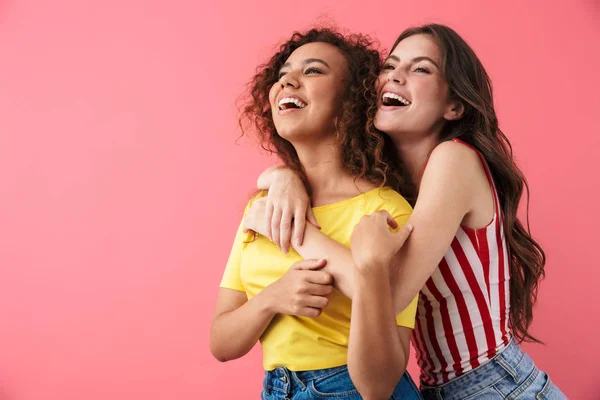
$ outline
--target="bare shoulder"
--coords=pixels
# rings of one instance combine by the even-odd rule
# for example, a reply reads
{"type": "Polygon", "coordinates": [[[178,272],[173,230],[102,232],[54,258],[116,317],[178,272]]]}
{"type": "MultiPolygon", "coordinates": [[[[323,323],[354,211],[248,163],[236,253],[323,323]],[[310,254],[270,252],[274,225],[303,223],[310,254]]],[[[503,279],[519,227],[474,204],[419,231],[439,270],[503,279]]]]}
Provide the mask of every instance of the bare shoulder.
{"type": "Polygon", "coordinates": [[[451,203],[463,205],[465,213],[471,209],[474,194],[478,192],[481,185],[487,182],[482,163],[476,150],[463,143],[451,141],[441,143],[435,147],[431,154],[424,172],[419,191],[418,205],[420,200],[428,199],[431,204],[435,204],[441,197],[448,200],[452,199],[451,203]]]}
{"type": "Polygon", "coordinates": [[[450,164],[456,166],[461,166],[466,168],[471,167],[476,168],[481,165],[479,154],[471,147],[463,143],[452,141],[445,141],[435,147],[431,154],[429,162],[437,164],[450,164]]]}
{"type": "Polygon", "coordinates": [[[424,177],[428,175],[432,176],[443,177],[455,181],[470,181],[474,179],[478,180],[485,177],[485,171],[479,155],[477,151],[464,143],[452,141],[445,141],[435,147],[430,156],[424,175],[424,177]]]}

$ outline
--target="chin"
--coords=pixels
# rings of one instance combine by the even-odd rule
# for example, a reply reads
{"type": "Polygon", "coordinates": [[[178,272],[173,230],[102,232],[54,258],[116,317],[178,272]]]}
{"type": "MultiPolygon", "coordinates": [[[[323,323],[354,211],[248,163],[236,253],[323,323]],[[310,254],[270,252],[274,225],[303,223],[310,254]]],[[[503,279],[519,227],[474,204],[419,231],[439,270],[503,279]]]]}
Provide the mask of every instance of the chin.
{"type": "Polygon", "coordinates": [[[375,123],[375,127],[382,132],[391,138],[395,141],[397,139],[402,137],[406,135],[406,133],[402,126],[396,123],[395,124],[390,121],[386,122],[377,123],[377,120],[375,123]]]}
{"type": "Polygon", "coordinates": [[[387,133],[388,131],[392,131],[397,129],[398,128],[398,124],[393,122],[395,121],[388,118],[377,118],[376,116],[374,123],[375,128],[376,128],[381,131],[387,133]]]}
{"type": "Polygon", "coordinates": [[[299,130],[295,129],[280,129],[282,130],[277,129],[277,132],[280,137],[292,143],[297,140],[301,136],[301,132],[299,130]]]}

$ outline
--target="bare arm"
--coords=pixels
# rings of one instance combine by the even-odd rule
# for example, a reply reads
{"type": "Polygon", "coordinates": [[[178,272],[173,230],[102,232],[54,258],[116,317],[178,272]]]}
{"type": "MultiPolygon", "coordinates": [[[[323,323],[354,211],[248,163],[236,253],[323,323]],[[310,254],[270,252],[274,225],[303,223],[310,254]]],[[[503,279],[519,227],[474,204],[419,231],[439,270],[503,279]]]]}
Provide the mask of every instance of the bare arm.
{"type": "MultiPolygon", "coordinates": [[[[421,182],[418,199],[409,222],[416,230],[394,259],[394,270],[392,274],[395,311],[399,312],[405,309],[420,290],[431,275],[448,249],[462,221],[472,210],[475,190],[489,191],[483,169],[476,153],[461,144],[445,141],[434,149],[421,182]],[[483,187],[476,183],[484,181],[483,187]]],[[[354,277],[351,253],[349,249],[323,234],[316,228],[306,225],[303,245],[294,247],[303,258],[327,258],[327,270],[334,278],[334,286],[348,297],[353,298],[354,277]]],[[[297,188],[301,183],[291,181],[287,183],[297,188]]]]}
{"type": "Polygon", "coordinates": [[[303,244],[299,246],[295,246],[295,250],[305,259],[311,259],[318,255],[318,258],[327,258],[327,264],[324,269],[332,275],[334,287],[348,297],[352,299],[354,294],[354,276],[352,255],[349,248],[323,234],[319,229],[308,223],[306,226],[303,244]]]}
{"type": "MultiPolygon", "coordinates": [[[[333,276],[333,283],[334,287],[352,299],[354,277],[352,271],[353,265],[350,250],[345,246],[321,233],[320,230],[311,224],[307,224],[305,230],[305,236],[303,244],[295,247],[296,251],[305,259],[314,259],[322,258],[327,255],[327,264],[324,270],[333,276]],[[318,255],[320,257],[314,258],[313,255],[318,255]]],[[[254,231],[262,235],[266,236],[270,222],[266,217],[267,198],[263,197],[254,201],[252,206],[249,210],[244,221],[244,229],[254,231]]]]}
{"type": "Polygon", "coordinates": [[[325,264],[325,260],[304,260],[294,264],[285,275],[248,300],[245,292],[224,288],[220,289],[218,299],[210,332],[210,349],[215,358],[223,362],[241,357],[252,349],[276,314],[284,314],[311,317],[317,317],[328,303],[327,295],[332,292],[331,277],[328,273],[321,270],[325,264]]]}
{"type": "Polygon", "coordinates": [[[210,351],[216,359],[223,362],[241,357],[249,352],[256,343],[275,315],[264,291],[248,301],[246,293],[230,289],[220,288],[217,303],[210,331],[210,351]]]}
{"type": "MultiPolygon", "coordinates": [[[[378,260],[374,258],[365,258],[360,254],[356,254],[353,248],[353,256],[356,266],[354,270],[355,294],[352,304],[352,312],[348,358],[349,373],[355,386],[365,399],[389,399],[405,371],[409,355],[409,347],[412,328],[397,326],[394,309],[389,268],[373,268],[372,261],[390,263],[390,260],[378,260]]],[[[388,226],[398,227],[392,216],[383,211],[362,219],[353,232],[352,243],[369,241],[368,237],[374,235],[380,237],[379,243],[366,243],[371,246],[392,247],[397,248],[402,246],[411,231],[410,227],[403,228],[396,234],[391,233],[388,226]]],[[[410,318],[414,320],[414,310],[412,308],[410,318]]]]}
{"type": "Polygon", "coordinates": [[[401,309],[407,306],[421,289],[437,267],[450,246],[461,224],[473,209],[477,191],[491,192],[477,154],[462,144],[447,141],[437,147],[433,152],[422,180],[416,205],[409,221],[415,228],[410,238],[398,253],[393,263],[398,266],[394,273],[394,293],[395,309],[401,309]]]}
{"type": "Polygon", "coordinates": [[[391,287],[389,276],[374,274],[355,277],[356,289],[352,307],[352,315],[348,356],[348,367],[352,381],[363,398],[372,400],[379,399],[389,399],[395,387],[405,372],[410,352],[410,340],[413,330],[407,327],[397,326],[393,306],[391,287]]]}
{"type": "MultiPolygon", "coordinates": [[[[405,309],[420,290],[431,275],[448,249],[461,223],[471,210],[475,191],[480,190],[489,191],[489,187],[476,184],[486,179],[480,161],[475,153],[463,145],[451,142],[445,142],[437,147],[432,154],[422,180],[418,199],[409,222],[415,229],[410,238],[393,260],[394,268],[392,275],[394,282],[393,290],[395,311],[399,312],[405,309]]],[[[334,286],[348,297],[353,298],[354,290],[354,279],[351,253],[349,249],[323,234],[317,229],[307,224],[303,245],[295,247],[299,254],[308,258],[326,258],[328,262],[326,270],[334,276],[334,286]]]]}

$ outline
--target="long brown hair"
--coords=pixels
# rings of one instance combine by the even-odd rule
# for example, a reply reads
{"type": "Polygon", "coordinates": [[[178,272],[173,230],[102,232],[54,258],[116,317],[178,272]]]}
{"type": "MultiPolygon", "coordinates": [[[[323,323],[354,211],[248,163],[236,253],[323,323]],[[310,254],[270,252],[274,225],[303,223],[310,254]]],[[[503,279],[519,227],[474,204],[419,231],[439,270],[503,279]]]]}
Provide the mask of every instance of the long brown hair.
{"type": "Polygon", "coordinates": [[[432,36],[439,46],[442,57],[442,69],[448,84],[450,99],[461,101],[465,109],[461,119],[447,122],[440,134],[440,142],[458,138],[473,146],[482,154],[490,168],[500,201],[503,215],[503,224],[510,262],[510,323],[514,336],[520,341],[541,342],[528,331],[533,317],[533,308],[537,298],[539,281],[545,276],[544,268],[546,260],[545,254],[541,247],[532,237],[530,233],[528,216],[526,230],[517,217],[517,211],[524,187],[527,192],[527,209],[529,205],[529,187],[523,174],[514,161],[511,144],[499,127],[494,107],[491,81],[481,62],[468,44],[453,29],[437,23],[406,29],[397,39],[391,51],[403,40],[413,35],[424,34],[432,36]]]}
{"type": "Polygon", "coordinates": [[[370,120],[367,115],[370,106],[377,103],[375,85],[381,63],[381,56],[374,43],[368,36],[358,34],[344,35],[332,28],[315,28],[303,33],[297,32],[279,48],[269,61],[257,68],[257,72],[248,85],[248,95],[243,101],[239,122],[243,133],[252,128],[265,150],[277,154],[287,167],[297,172],[306,184],[305,172],[291,143],[278,134],[273,121],[269,97],[270,88],[279,80],[279,70],[295,49],[309,43],[320,42],[331,44],[340,50],[347,60],[349,75],[336,124],[336,136],[341,153],[343,166],[357,179],[362,178],[381,186],[386,184],[403,194],[403,187],[410,187],[405,181],[398,169],[397,158],[386,144],[387,138],[380,132],[365,128],[370,120]]]}

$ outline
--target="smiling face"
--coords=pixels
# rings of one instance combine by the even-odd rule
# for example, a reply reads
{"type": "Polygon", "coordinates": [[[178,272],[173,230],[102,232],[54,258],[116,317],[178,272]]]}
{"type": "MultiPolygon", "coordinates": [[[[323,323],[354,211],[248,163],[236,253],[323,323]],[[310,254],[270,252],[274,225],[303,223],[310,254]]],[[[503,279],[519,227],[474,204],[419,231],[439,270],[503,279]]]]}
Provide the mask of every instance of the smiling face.
{"type": "Polygon", "coordinates": [[[439,132],[447,120],[460,118],[457,102],[450,101],[448,85],[442,70],[442,59],[439,47],[431,35],[423,34],[417,34],[404,39],[395,47],[383,66],[378,80],[377,87],[379,99],[378,109],[375,120],[375,126],[393,138],[400,138],[408,136],[421,136],[439,132]]]}
{"type": "Polygon", "coordinates": [[[346,85],[348,73],[348,65],[344,56],[335,46],[320,42],[306,44],[296,49],[289,57],[279,71],[279,79],[272,87],[269,94],[269,98],[274,124],[279,135],[291,142],[313,138],[317,136],[331,136],[334,132],[334,122],[339,112],[346,85]]]}

